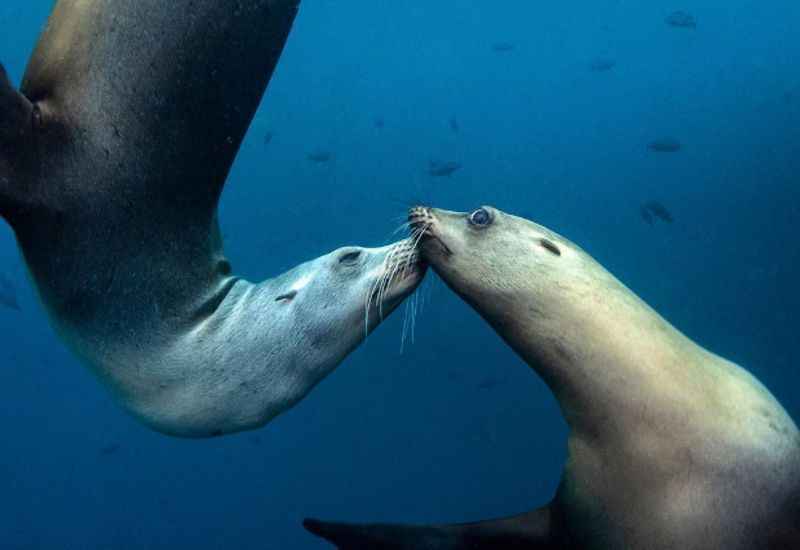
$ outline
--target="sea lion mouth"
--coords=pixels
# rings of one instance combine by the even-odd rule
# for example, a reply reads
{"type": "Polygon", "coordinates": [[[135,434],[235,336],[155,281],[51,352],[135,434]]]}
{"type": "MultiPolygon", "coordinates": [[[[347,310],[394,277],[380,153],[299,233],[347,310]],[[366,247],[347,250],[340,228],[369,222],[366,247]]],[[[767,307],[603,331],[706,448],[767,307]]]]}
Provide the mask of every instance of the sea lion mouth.
{"type": "Polygon", "coordinates": [[[398,305],[413,292],[422,280],[427,270],[427,266],[411,239],[407,239],[393,246],[387,251],[380,267],[380,272],[375,278],[366,296],[365,305],[365,323],[369,331],[371,313],[377,310],[377,320],[382,320],[398,305]]]}
{"type": "Polygon", "coordinates": [[[427,265],[423,260],[413,241],[409,239],[402,241],[390,249],[386,255],[383,265],[383,272],[379,278],[382,286],[389,290],[401,283],[410,278],[419,278],[420,274],[425,272],[427,265]]]}
{"type": "Polygon", "coordinates": [[[414,244],[415,249],[429,242],[434,242],[438,244],[446,257],[452,256],[452,251],[442,239],[435,231],[435,220],[431,208],[418,206],[411,209],[408,216],[409,227],[412,233],[411,239],[414,244]]]}

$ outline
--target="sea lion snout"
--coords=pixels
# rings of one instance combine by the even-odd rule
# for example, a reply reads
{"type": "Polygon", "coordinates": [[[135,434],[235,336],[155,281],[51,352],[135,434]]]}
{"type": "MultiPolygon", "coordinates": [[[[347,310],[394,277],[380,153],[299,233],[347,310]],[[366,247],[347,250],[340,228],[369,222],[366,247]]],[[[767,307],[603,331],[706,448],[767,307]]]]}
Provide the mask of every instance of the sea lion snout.
{"type": "Polygon", "coordinates": [[[423,260],[427,261],[427,257],[430,253],[427,243],[435,243],[442,254],[446,257],[452,256],[452,251],[442,239],[441,232],[438,221],[433,208],[421,206],[417,206],[409,210],[408,220],[411,233],[411,239],[415,246],[422,245],[422,256],[423,260]]]}
{"type": "Polygon", "coordinates": [[[425,228],[426,225],[432,224],[434,219],[432,214],[432,210],[430,207],[416,206],[409,210],[408,217],[409,226],[412,231],[425,228]]]}

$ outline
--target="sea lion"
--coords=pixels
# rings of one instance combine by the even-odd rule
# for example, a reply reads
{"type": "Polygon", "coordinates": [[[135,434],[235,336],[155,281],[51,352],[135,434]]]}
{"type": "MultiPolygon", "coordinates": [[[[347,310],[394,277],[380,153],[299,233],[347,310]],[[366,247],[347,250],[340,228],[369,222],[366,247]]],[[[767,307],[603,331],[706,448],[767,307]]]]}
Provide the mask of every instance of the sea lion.
{"type": "Polygon", "coordinates": [[[767,389],[744,369],[707,351],[679,332],[580,248],[549,229],[487,206],[467,214],[424,208],[413,208],[409,219],[421,241],[422,255],[449,287],[467,301],[546,382],[557,398],[570,429],[567,459],[557,494],[548,505],[512,518],[451,526],[345,525],[306,520],[306,528],[346,549],[537,549],[542,548],[664,550],[728,550],[800,548],[800,434],[794,422],[767,389]]]}
{"type": "MultiPolygon", "coordinates": [[[[379,249],[348,248],[333,252],[257,286],[234,276],[224,255],[217,218],[217,202],[232,163],[280,55],[298,9],[299,0],[59,0],[55,6],[27,68],[20,91],[14,90],[4,70],[0,72],[0,214],[11,224],[44,309],[62,339],[120,399],[127,409],[154,429],[177,436],[206,437],[258,427],[297,402],[344,358],[417,283],[422,274],[408,242],[379,249]]],[[[281,204],[272,210],[280,218],[281,204]]]]}

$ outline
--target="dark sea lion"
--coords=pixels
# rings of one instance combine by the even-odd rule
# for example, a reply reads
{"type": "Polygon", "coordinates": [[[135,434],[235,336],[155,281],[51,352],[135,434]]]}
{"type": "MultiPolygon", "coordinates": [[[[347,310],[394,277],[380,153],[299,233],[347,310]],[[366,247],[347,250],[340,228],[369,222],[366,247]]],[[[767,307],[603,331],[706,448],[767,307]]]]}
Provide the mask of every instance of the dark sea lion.
{"type": "Polygon", "coordinates": [[[570,429],[568,455],[557,494],[549,505],[511,518],[451,526],[347,525],[307,520],[305,527],[344,548],[456,550],[513,549],[739,550],[800,548],[800,431],[769,391],[744,369],[705,350],[678,331],[580,248],[547,228],[486,206],[468,214],[424,208],[413,208],[410,219],[421,239],[423,256],[452,290],[468,302],[544,380],[555,394],[570,429]]]}
{"type": "Polygon", "coordinates": [[[216,208],[228,172],[280,55],[298,9],[299,0],[59,0],[32,56],[19,93],[12,87],[4,71],[0,72],[0,213],[12,226],[41,300],[57,332],[131,412],[156,430],[179,436],[204,437],[258,427],[298,401],[360,342],[371,328],[413,289],[421,274],[409,243],[372,250],[351,247],[335,251],[257,286],[236,277],[223,253],[216,208]]]}

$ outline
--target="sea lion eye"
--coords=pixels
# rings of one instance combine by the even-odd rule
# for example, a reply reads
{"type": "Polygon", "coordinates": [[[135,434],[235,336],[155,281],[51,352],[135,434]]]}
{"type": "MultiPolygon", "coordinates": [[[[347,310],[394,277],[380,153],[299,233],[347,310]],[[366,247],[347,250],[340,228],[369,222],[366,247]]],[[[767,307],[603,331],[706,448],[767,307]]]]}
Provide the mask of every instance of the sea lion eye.
{"type": "Polygon", "coordinates": [[[491,223],[491,216],[489,212],[484,208],[480,208],[471,214],[468,219],[470,224],[479,227],[485,227],[491,223]]]}
{"type": "Polygon", "coordinates": [[[347,264],[349,265],[353,264],[358,260],[361,255],[361,251],[355,250],[357,251],[352,251],[344,254],[339,258],[339,262],[343,264],[347,264]]]}

